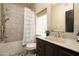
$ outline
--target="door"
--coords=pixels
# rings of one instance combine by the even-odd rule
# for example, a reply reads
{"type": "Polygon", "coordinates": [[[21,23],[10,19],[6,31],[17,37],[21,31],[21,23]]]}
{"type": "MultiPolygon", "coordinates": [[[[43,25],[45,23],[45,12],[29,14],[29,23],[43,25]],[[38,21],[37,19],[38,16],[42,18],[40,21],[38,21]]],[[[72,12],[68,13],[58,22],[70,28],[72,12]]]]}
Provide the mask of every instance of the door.
{"type": "Polygon", "coordinates": [[[67,26],[65,26],[66,32],[73,32],[74,30],[74,11],[72,10],[68,10],[70,11],[66,11],[66,21],[65,25],[67,26]]]}

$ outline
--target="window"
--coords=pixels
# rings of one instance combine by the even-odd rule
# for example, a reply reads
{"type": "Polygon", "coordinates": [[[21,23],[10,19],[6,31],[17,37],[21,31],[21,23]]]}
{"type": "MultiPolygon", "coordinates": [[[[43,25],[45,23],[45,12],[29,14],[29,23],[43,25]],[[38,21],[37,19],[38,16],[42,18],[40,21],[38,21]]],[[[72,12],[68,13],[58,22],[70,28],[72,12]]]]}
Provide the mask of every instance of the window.
{"type": "Polygon", "coordinates": [[[45,9],[44,11],[43,11],[37,15],[36,20],[36,34],[39,35],[44,35],[45,36],[46,35],[45,32],[47,29],[47,14],[45,9]]]}

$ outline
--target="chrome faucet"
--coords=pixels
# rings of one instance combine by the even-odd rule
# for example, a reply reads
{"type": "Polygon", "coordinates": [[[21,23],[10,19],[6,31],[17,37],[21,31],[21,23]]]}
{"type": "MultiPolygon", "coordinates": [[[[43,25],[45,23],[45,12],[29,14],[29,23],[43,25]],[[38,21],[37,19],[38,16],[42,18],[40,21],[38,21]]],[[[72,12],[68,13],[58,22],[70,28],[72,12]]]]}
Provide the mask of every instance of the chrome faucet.
{"type": "Polygon", "coordinates": [[[63,32],[57,32],[57,37],[62,37],[63,36],[63,32]]]}
{"type": "Polygon", "coordinates": [[[56,32],[54,36],[56,37],[60,37],[60,32],[56,32]]]}
{"type": "Polygon", "coordinates": [[[61,37],[60,34],[60,32],[57,32],[57,37],[61,37]]]}
{"type": "Polygon", "coordinates": [[[54,36],[60,38],[58,37],[63,37],[63,33],[65,32],[58,32],[54,33],[54,36]]]}

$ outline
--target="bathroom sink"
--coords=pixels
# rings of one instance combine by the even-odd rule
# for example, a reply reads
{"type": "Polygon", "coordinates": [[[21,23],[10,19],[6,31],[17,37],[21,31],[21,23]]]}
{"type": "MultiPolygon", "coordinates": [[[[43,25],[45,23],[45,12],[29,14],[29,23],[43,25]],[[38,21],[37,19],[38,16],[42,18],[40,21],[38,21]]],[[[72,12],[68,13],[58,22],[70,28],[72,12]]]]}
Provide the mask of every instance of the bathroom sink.
{"type": "Polygon", "coordinates": [[[59,38],[52,36],[48,36],[46,39],[51,41],[63,43],[64,45],[65,42],[63,38],[59,38]]]}
{"type": "Polygon", "coordinates": [[[48,40],[55,41],[56,42],[68,45],[74,45],[72,44],[76,43],[78,42],[74,39],[71,39],[59,37],[49,36],[45,38],[48,40]]]}
{"type": "Polygon", "coordinates": [[[64,47],[75,51],[79,51],[79,42],[76,41],[76,39],[64,38],[60,37],[48,36],[49,37],[45,37],[45,40],[51,43],[64,47]]]}

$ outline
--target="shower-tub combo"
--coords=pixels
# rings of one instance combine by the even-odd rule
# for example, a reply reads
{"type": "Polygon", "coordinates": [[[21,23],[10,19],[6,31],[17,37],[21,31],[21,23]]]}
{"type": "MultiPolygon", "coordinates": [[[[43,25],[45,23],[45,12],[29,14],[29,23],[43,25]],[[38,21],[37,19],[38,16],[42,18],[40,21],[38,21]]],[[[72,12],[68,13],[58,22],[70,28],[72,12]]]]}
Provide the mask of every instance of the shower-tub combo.
{"type": "MultiPolygon", "coordinates": [[[[24,32],[23,32],[23,40],[12,41],[12,42],[10,42],[6,40],[8,39],[8,36],[6,35],[6,30],[5,29],[6,29],[6,26],[5,25],[6,25],[7,21],[9,21],[11,19],[9,18],[7,13],[9,10],[7,8],[4,8],[4,4],[2,2],[0,11],[1,10],[1,19],[0,22],[1,22],[1,25],[0,28],[2,28],[0,29],[0,56],[20,56],[21,55],[22,56],[22,55],[26,55],[26,52],[28,52],[26,51],[26,47],[29,46],[27,43],[32,43],[33,46],[33,43],[35,43],[35,40],[32,39],[35,39],[35,29],[34,30],[32,28],[35,28],[35,23],[34,23],[34,19],[31,18],[34,18],[34,12],[32,12],[31,10],[27,8],[24,9],[24,32]],[[29,16],[31,19],[29,19],[29,16]],[[28,24],[31,24],[28,26],[28,24]],[[22,46],[25,45],[25,47],[22,46]],[[30,29],[28,27],[30,27],[30,29]],[[30,11],[30,14],[29,14],[30,11]],[[33,16],[32,15],[33,14],[33,16]],[[27,22],[29,22],[27,23],[27,22]],[[32,25],[34,25],[32,26],[32,25]],[[26,31],[26,30],[28,30],[26,31]],[[27,18],[28,18],[28,19],[27,18]],[[31,26],[30,26],[31,25],[31,26]],[[30,31],[29,30],[30,30],[30,31]]],[[[17,16],[17,15],[16,15],[17,16]]],[[[31,44],[30,44],[31,45],[31,44]]]]}

